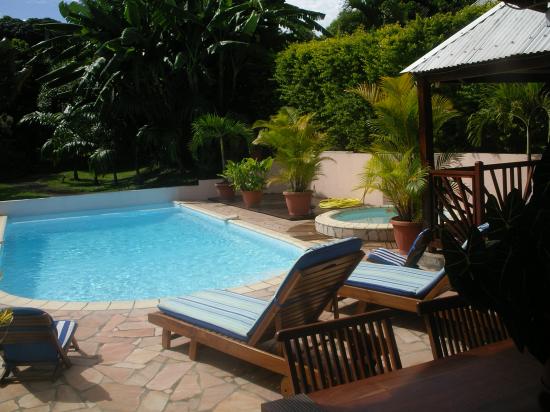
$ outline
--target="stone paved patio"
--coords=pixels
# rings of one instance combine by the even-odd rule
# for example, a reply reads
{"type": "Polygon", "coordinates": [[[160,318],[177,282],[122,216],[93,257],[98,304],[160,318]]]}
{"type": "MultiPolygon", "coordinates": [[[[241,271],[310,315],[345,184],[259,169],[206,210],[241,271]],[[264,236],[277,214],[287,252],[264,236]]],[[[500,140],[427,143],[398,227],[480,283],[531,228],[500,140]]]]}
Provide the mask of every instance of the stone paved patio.
{"type": "MultiPolygon", "coordinates": [[[[185,338],[178,338],[172,350],[163,350],[160,344],[160,330],[147,322],[147,315],[155,308],[132,308],[107,310],[53,310],[49,312],[57,319],[75,319],[80,324],[77,333],[81,351],[69,354],[74,365],[55,382],[47,381],[12,384],[0,389],[0,412],[21,410],[36,411],[70,411],[75,410],[104,411],[259,411],[261,403],[280,398],[279,390],[280,377],[274,374],[207,348],[201,348],[198,362],[189,361],[185,338]]],[[[418,316],[402,313],[393,320],[396,337],[404,367],[427,361],[432,359],[429,343],[418,316]]],[[[312,241],[323,241],[324,237],[317,235],[312,222],[291,222],[223,205],[209,203],[201,205],[220,214],[239,214],[239,218],[266,228],[288,234],[298,239],[312,241]]],[[[277,288],[278,278],[234,289],[239,292],[268,300],[277,288]]],[[[342,304],[354,304],[350,299],[342,304]]],[[[329,318],[331,314],[325,313],[323,318],[329,318]]]]}

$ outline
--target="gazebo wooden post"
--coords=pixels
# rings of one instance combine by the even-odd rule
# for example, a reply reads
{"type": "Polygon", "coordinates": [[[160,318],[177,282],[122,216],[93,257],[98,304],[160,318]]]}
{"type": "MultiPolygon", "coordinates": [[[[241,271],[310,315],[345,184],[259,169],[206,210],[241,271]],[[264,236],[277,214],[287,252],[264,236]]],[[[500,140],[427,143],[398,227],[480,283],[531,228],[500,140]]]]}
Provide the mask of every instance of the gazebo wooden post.
{"type": "MultiPolygon", "coordinates": [[[[432,170],[434,169],[433,131],[432,104],[431,83],[424,78],[419,76],[416,78],[417,84],[419,123],[419,137],[420,157],[422,164],[432,170]]],[[[434,207],[434,197],[433,180],[429,175],[427,189],[424,195],[423,208],[423,212],[424,226],[431,227],[435,224],[434,207]]]]}

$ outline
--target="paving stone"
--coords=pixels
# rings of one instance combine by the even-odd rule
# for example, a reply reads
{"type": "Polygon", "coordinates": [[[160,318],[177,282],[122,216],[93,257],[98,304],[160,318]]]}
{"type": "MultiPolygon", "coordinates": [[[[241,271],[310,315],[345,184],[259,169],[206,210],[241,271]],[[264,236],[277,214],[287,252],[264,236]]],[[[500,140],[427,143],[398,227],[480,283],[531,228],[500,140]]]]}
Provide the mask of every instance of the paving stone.
{"type": "Polygon", "coordinates": [[[170,398],[173,401],[177,401],[189,399],[199,395],[202,391],[200,384],[199,386],[198,375],[185,375],[180,381],[176,387],[170,398]]]}
{"type": "Polygon", "coordinates": [[[99,347],[99,345],[97,342],[81,341],[83,342],[78,342],[79,347],[79,351],[77,352],[69,352],[69,355],[82,356],[92,356],[97,355],[99,347]]]}
{"type": "Polygon", "coordinates": [[[281,393],[266,388],[262,386],[252,383],[247,383],[240,387],[244,390],[254,393],[262,398],[266,401],[271,401],[276,400],[282,398],[281,393]]]}
{"type": "Polygon", "coordinates": [[[126,383],[130,385],[145,386],[158,372],[161,369],[162,365],[161,363],[153,361],[151,362],[142,369],[136,372],[126,383]]]}
{"type": "Polygon", "coordinates": [[[138,345],[140,347],[145,348],[149,346],[153,346],[158,345],[160,341],[158,337],[154,336],[152,337],[146,337],[142,338],[138,345]]]}
{"type": "Polygon", "coordinates": [[[261,407],[261,403],[266,402],[263,399],[253,394],[244,392],[235,392],[223,400],[214,408],[214,412],[233,412],[237,411],[242,412],[254,412],[259,411],[261,407]]]}
{"type": "MultiPolygon", "coordinates": [[[[186,412],[190,411],[190,407],[189,403],[185,402],[169,402],[164,411],[165,412],[186,412]]],[[[239,411],[235,411],[233,412],[237,412],[239,411]]]]}
{"type": "Polygon", "coordinates": [[[25,409],[25,412],[48,412],[50,411],[50,407],[47,405],[41,405],[43,406],[34,407],[29,409],[25,409]]]}
{"type": "Polygon", "coordinates": [[[98,332],[96,327],[90,327],[84,326],[79,324],[77,329],[75,333],[75,336],[78,341],[82,340],[86,340],[98,332]]]}
{"type": "Polygon", "coordinates": [[[29,393],[29,391],[26,387],[21,384],[10,384],[5,387],[1,388],[0,393],[0,403],[11,399],[15,399],[29,393]]]}
{"type": "Polygon", "coordinates": [[[122,412],[129,411],[135,411],[138,407],[140,402],[140,398],[144,392],[143,388],[136,386],[124,385],[116,383],[106,383],[104,384],[95,386],[87,391],[83,393],[83,397],[89,401],[94,403],[102,410],[122,412]]]}
{"type": "Polygon", "coordinates": [[[18,403],[21,408],[29,409],[30,408],[42,406],[54,400],[55,398],[55,389],[51,389],[49,390],[36,393],[28,393],[18,400],[18,403]]]}
{"type": "Polygon", "coordinates": [[[156,391],[152,391],[147,393],[144,398],[141,402],[138,411],[141,412],[150,412],[148,411],[155,412],[162,411],[165,407],[168,401],[169,397],[167,394],[160,392],[156,391]]]}
{"type": "Polygon", "coordinates": [[[103,376],[100,372],[93,368],[84,366],[77,365],[73,365],[72,367],[64,372],[64,377],[67,382],[74,388],[80,392],[100,383],[103,378],[103,376]]]}
{"type": "Polygon", "coordinates": [[[121,331],[118,330],[113,333],[113,336],[118,337],[146,337],[155,336],[155,329],[153,328],[146,328],[144,329],[129,330],[121,331]]]}
{"type": "Polygon", "coordinates": [[[170,388],[192,367],[192,362],[186,363],[180,363],[165,365],[161,370],[146,386],[148,389],[161,391],[170,388]]]}
{"type": "Polygon", "coordinates": [[[109,320],[103,327],[100,333],[101,334],[112,334],[114,329],[120,324],[126,321],[127,319],[128,318],[119,314],[115,314],[117,315],[112,316],[109,320]]]}
{"type": "Polygon", "coordinates": [[[86,406],[82,401],[77,393],[73,388],[67,385],[61,385],[57,387],[57,391],[55,399],[56,400],[52,407],[52,412],[57,412],[72,411],[78,409],[85,408],[86,406]]]}
{"type": "Polygon", "coordinates": [[[106,343],[101,347],[99,352],[102,357],[102,363],[107,364],[111,363],[115,363],[123,361],[133,350],[134,346],[128,343],[122,342],[120,343],[106,343]]]}
{"type": "Polygon", "coordinates": [[[141,364],[145,364],[147,363],[157,356],[158,356],[158,352],[151,351],[143,349],[136,349],[125,359],[125,363],[126,362],[141,364]]]}
{"type": "Polygon", "coordinates": [[[8,401],[0,403],[0,411],[5,412],[10,412],[15,411],[19,409],[19,407],[15,401],[13,400],[9,400],[11,401],[8,401]]]}
{"type": "Polygon", "coordinates": [[[205,411],[210,410],[216,406],[220,402],[226,398],[237,389],[237,385],[224,383],[224,384],[211,387],[204,390],[202,394],[198,408],[199,411],[205,411]]]}
{"type": "Polygon", "coordinates": [[[147,329],[152,327],[152,324],[146,321],[128,321],[118,325],[117,328],[119,330],[130,330],[143,329],[147,329]]]}
{"type": "Polygon", "coordinates": [[[209,373],[204,372],[199,374],[199,381],[202,388],[203,389],[218,385],[225,383],[225,381],[209,373]]]}
{"type": "Polygon", "coordinates": [[[121,367],[101,365],[98,365],[94,367],[105,376],[118,383],[125,383],[134,371],[134,369],[130,369],[121,367]]]}

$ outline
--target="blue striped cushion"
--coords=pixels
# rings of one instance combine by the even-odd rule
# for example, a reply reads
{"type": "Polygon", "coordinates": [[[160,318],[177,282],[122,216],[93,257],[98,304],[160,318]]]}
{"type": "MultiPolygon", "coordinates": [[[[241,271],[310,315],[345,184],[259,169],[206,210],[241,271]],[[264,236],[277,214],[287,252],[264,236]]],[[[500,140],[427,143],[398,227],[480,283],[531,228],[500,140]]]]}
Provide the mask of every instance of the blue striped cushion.
{"type": "MultiPolygon", "coordinates": [[[[2,345],[4,352],[4,358],[7,363],[40,362],[57,362],[59,358],[59,354],[57,348],[48,341],[37,341],[37,342],[18,344],[6,344],[2,345]]],[[[15,333],[19,331],[38,331],[47,328],[56,327],[58,338],[61,348],[65,349],[70,342],[76,330],[77,323],[69,320],[62,320],[60,321],[54,321],[52,325],[46,326],[27,328],[21,328],[9,327],[7,331],[15,333]]],[[[13,308],[13,313],[14,317],[25,317],[40,316],[47,312],[34,308],[13,308]]]]}
{"type": "Polygon", "coordinates": [[[195,325],[209,329],[240,340],[246,341],[252,332],[255,325],[271,302],[223,290],[208,290],[194,293],[190,295],[171,299],[161,302],[158,307],[164,313],[195,325]]]}
{"type": "MultiPolygon", "coordinates": [[[[293,277],[296,270],[300,270],[347,255],[361,249],[362,241],[357,238],[349,238],[311,248],[299,258],[291,269],[275,294],[271,302],[258,299],[223,290],[212,290],[196,292],[190,295],[171,299],[161,302],[158,306],[162,312],[186,322],[218,332],[234,338],[246,341],[253,333],[263,320],[268,308],[272,304],[276,304],[283,289],[293,277]]],[[[341,285],[335,285],[335,293],[341,285]]]]}
{"type": "Polygon", "coordinates": [[[55,321],[54,324],[57,330],[58,339],[62,348],[65,349],[70,342],[76,330],[76,322],[68,320],[62,320],[60,321],[55,321]]]}
{"type": "Polygon", "coordinates": [[[353,273],[346,282],[346,285],[366,288],[372,290],[403,296],[419,298],[423,298],[439,280],[445,276],[444,268],[437,272],[428,271],[411,268],[376,264],[365,262],[361,262],[353,273]]]}
{"type": "Polygon", "coordinates": [[[375,263],[397,266],[404,266],[407,258],[397,253],[384,248],[378,248],[371,251],[368,256],[368,260],[375,263]]]}

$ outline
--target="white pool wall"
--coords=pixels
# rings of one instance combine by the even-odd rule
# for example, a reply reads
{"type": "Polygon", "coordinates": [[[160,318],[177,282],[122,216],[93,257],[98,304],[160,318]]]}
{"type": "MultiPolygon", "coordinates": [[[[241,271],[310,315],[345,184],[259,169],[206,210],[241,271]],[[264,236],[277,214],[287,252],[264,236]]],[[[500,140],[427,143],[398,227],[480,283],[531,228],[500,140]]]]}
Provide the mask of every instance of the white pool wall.
{"type": "Polygon", "coordinates": [[[220,179],[211,179],[209,180],[199,180],[198,185],[122,191],[116,192],[106,192],[80,195],[60,196],[45,198],[20,200],[0,201],[0,215],[12,217],[71,212],[82,210],[88,210],[136,206],[148,204],[163,203],[179,200],[184,201],[200,201],[217,196],[215,184],[220,179]]]}

